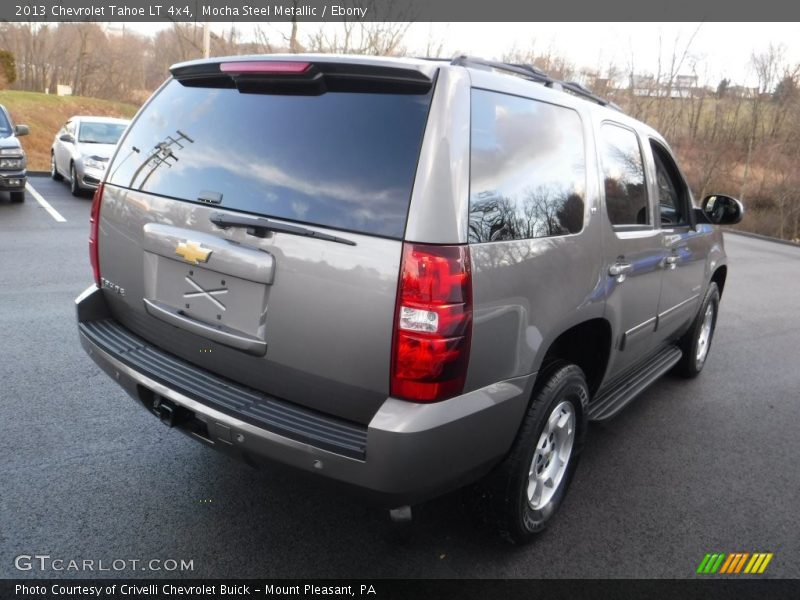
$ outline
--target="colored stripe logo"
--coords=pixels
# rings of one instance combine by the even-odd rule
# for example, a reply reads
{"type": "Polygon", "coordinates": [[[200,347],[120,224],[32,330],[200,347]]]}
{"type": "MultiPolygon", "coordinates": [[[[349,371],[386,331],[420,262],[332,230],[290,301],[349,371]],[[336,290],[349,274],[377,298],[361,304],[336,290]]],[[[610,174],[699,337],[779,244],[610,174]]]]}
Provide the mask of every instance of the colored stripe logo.
{"type": "Polygon", "coordinates": [[[762,574],[766,569],[773,556],[773,553],[706,553],[696,570],[696,574],[762,574]]]}

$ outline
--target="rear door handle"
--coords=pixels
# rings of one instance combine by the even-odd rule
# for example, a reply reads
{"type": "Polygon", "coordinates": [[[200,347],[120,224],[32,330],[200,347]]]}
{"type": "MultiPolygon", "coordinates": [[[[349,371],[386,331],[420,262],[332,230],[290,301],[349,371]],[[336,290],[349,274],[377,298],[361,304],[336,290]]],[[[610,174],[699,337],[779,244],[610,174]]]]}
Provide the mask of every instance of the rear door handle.
{"type": "Polygon", "coordinates": [[[616,277],[623,276],[629,273],[633,270],[633,265],[629,263],[618,263],[620,262],[614,264],[609,267],[609,275],[616,277]]]}

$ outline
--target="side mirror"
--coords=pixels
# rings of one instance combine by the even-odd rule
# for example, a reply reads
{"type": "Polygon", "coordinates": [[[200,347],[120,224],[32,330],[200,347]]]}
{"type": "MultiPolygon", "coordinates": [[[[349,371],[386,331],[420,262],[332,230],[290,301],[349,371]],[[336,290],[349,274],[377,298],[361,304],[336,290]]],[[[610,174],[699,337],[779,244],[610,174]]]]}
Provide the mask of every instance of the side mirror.
{"type": "Polygon", "coordinates": [[[60,136],[59,135],[59,140],[68,143],[73,143],[74,139],[72,135],[68,133],[65,133],[60,136]]]}
{"type": "Polygon", "coordinates": [[[703,199],[701,211],[708,222],[718,225],[730,225],[738,223],[742,220],[745,212],[743,204],[738,200],[730,196],[722,195],[709,195],[703,199]]]}
{"type": "Polygon", "coordinates": [[[24,136],[29,134],[29,129],[28,125],[20,124],[15,126],[15,135],[18,136],[24,136]]]}

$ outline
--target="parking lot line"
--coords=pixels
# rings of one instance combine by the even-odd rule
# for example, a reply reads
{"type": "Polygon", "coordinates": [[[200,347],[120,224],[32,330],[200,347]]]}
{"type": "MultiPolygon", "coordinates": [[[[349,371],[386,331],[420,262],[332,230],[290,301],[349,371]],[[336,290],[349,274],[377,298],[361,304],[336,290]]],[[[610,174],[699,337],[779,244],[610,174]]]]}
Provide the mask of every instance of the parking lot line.
{"type": "Polygon", "coordinates": [[[26,182],[26,188],[28,191],[37,201],[53,218],[56,222],[66,222],[66,219],[42,197],[40,193],[34,189],[30,182],[26,182]]]}

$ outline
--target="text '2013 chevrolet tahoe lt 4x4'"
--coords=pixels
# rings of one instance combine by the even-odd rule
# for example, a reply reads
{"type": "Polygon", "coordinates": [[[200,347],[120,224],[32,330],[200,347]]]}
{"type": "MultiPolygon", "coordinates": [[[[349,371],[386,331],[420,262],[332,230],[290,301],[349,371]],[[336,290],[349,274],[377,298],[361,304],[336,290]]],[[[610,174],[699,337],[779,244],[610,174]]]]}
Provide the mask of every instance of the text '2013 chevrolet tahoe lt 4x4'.
{"type": "Polygon", "coordinates": [[[462,57],[449,61],[306,55],[270,56],[193,61],[172,67],[172,76],[140,111],[119,144],[93,201],[89,252],[96,282],[76,300],[81,342],[92,358],[134,398],[164,421],[210,446],[252,460],[277,461],[369,491],[391,507],[405,507],[481,479],[498,529],[512,541],[525,542],[546,526],[563,499],[576,466],[588,421],[610,418],[668,369],[695,377],[706,362],[728,269],[721,233],[711,225],[737,222],[744,208],[731,196],[709,196],[699,209],[663,137],[578,85],[552,80],[538,70],[462,57]]]}

